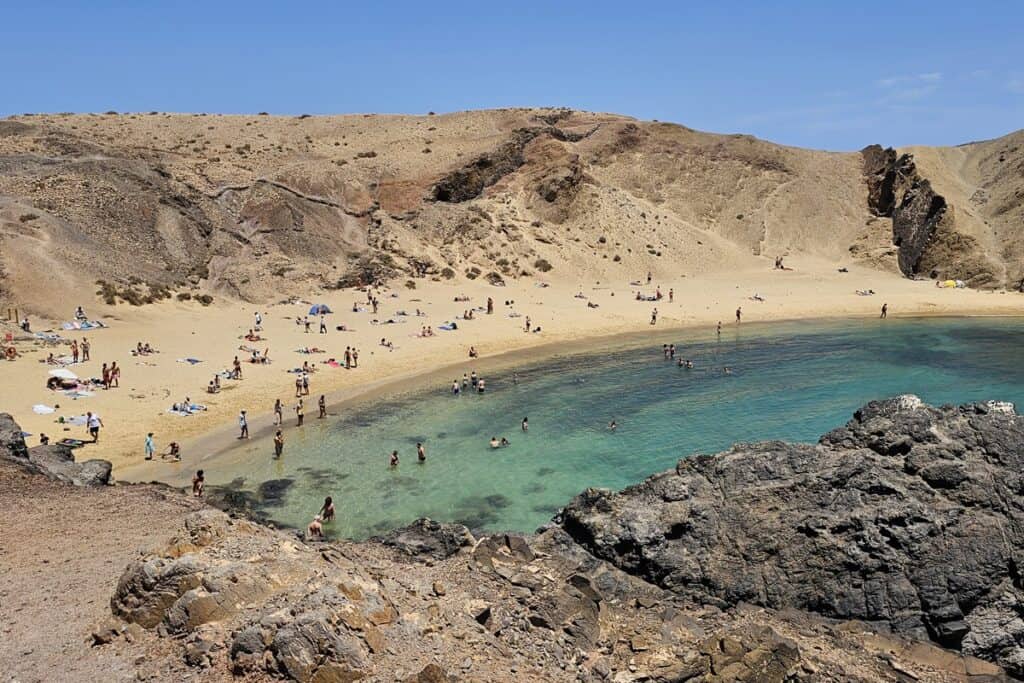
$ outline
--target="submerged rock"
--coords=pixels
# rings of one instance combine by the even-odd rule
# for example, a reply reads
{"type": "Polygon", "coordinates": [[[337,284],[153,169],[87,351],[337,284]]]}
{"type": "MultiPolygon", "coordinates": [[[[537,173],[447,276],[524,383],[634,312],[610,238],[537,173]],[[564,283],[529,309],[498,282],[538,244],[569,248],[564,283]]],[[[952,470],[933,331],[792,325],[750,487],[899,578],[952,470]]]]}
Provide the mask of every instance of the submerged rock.
{"type": "Polygon", "coordinates": [[[1024,419],[1005,404],[987,403],[932,408],[911,395],[868,404],[846,425],[823,436],[817,445],[770,442],[737,445],[722,454],[685,457],[675,468],[618,493],[590,488],[563,510],[561,526],[583,547],[621,568],[693,600],[725,607],[746,602],[773,608],[797,608],[840,619],[858,619],[913,638],[927,639],[1000,664],[1016,675],[1024,675],[1024,627],[1020,627],[1023,601],[1019,575],[1024,545],[1024,419]]]}

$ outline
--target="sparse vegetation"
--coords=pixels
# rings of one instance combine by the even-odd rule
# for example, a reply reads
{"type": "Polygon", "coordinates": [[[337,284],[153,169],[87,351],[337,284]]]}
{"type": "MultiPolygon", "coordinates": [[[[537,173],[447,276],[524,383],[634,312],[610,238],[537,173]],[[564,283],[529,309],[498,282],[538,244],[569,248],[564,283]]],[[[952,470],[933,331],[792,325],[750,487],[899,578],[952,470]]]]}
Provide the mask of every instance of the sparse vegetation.
{"type": "Polygon", "coordinates": [[[448,279],[453,279],[456,274],[454,270],[450,267],[446,267],[442,269],[440,273],[443,278],[448,279]]]}
{"type": "Polygon", "coordinates": [[[465,271],[466,277],[471,280],[474,280],[479,277],[482,273],[481,269],[475,266],[473,266],[465,271]]]}
{"type": "Polygon", "coordinates": [[[545,273],[551,271],[553,267],[550,262],[543,258],[539,258],[533,264],[536,269],[541,272],[545,273]]]}

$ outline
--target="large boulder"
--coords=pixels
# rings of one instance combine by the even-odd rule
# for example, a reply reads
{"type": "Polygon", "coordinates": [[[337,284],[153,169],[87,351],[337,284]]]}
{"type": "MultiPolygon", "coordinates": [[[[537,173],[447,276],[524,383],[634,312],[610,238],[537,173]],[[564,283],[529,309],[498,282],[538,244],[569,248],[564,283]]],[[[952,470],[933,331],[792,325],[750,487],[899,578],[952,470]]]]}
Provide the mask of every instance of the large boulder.
{"type": "Polygon", "coordinates": [[[455,554],[464,547],[475,544],[475,539],[466,527],[460,524],[442,523],[422,517],[409,525],[392,531],[373,540],[396,549],[411,557],[428,557],[436,559],[443,559],[455,554]]]}
{"type": "Polygon", "coordinates": [[[0,456],[12,460],[28,470],[51,478],[78,486],[100,486],[110,484],[112,467],[109,461],[97,459],[77,462],[71,448],[60,444],[42,445],[30,448],[27,447],[20,427],[9,414],[0,413],[0,456]]]}
{"type": "Polygon", "coordinates": [[[775,608],[794,607],[841,619],[858,619],[908,636],[931,640],[998,663],[1018,675],[1024,675],[1024,633],[1019,570],[1024,556],[1024,420],[1007,404],[990,403],[932,408],[911,395],[868,404],[846,425],[823,436],[817,446],[771,442],[738,445],[723,453],[685,458],[675,468],[619,493],[590,489],[579,496],[562,512],[561,527],[585,548],[627,571],[694,600],[726,607],[744,602],[775,608]]]}

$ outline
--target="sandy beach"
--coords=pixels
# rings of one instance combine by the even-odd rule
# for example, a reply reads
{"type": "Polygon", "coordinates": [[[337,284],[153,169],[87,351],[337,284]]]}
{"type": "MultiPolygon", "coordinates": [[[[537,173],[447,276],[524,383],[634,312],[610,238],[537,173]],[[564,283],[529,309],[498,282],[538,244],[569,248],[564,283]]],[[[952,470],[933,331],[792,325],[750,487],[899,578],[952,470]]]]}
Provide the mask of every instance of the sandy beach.
{"type": "Polygon", "coordinates": [[[459,376],[480,361],[512,351],[535,350],[537,356],[559,352],[570,343],[578,351],[589,340],[625,333],[666,333],[666,340],[685,345],[685,329],[716,324],[735,325],[735,309],[742,306],[744,323],[836,317],[877,317],[884,302],[892,317],[930,315],[1023,315],[1024,297],[1013,293],[936,288],[931,281],[915,281],[854,266],[842,274],[832,262],[794,258],[786,265],[792,270],[773,270],[766,258],[763,268],[726,275],[646,281],[645,274],[637,274],[639,285],[624,282],[518,281],[501,288],[478,282],[442,283],[420,281],[416,289],[378,289],[379,311],[374,316],[363,291],[347,290],[320,293],[300,302],[269,305],[165,303],[138,308],[87,306],[90,317],[102,319],[109,327],[87,332],[59,330],[59,321],[33,321],[33,331],[53,329],[68,339],[88,337],[92,345],[91,361],[68,367],[81,378],[99,376],[101,363],[115,361],[123,368],[120,386],[75,400],[44,386],[51,366],[42,362],[51,351],[60,356],[68,347],[19,342],[20,359],[3,364],[7,379],[0,390],[0,399],[37,444],[40,432],[53,438],[87,438],[85,426],[58,424],[56,419],[95,412],[104,420],[99,443],[78,451],[78,457],[101,457],[113,461],[117,477],[155,480],[203,459],[214,442],[203,435],[231,433],[240,409],[248,411],[252,433],[269,426],[274,399],[282,399],[287,428],[294,429],[294,375],[287,372],[306,361],[315,366],[305,403],[307,417],[315,418],[317,397],[326,393],[332,405],[373,393],[373,389],[449,367],[459,376]],[[144,462],[143,442],[149,431],[154,432],[158,454],[172,441],[184,443],[182,463],[144,462]],[[210,395],[205,389],[215,373],[229,369],[236,354],[242,362],[243,380],[222,380],[222,391],[210,395]],[[312,315],[309,334],[295,319],[306,316],[312,302],[327,304],[335,313],[326,316],[328,334],[318,334],[319,318],[312,315]],[[349,370],[326,365],[328,358],[342,360],[346,346],[359,349],[359,368],[349,370]],[[190,416],[175,415],[167,409],[187,398],[207,408],[190,416]],[[270,364],[251,364],[241,346],[269,349],[270,364]],[[258,310],[264,320],[259,342],[245,340],[258,310]],[[495,300],[493,316],[477,309],[472,320],[461,319],[466,309],[486,307],[487,296],[495,300]],[[149,343],[160,352],[142,357],[130,354],[138,342],[149,343]],[[659,288],[664,297],[657,302],[636,301],[636,292],[653,296],[659,288]],[[56,408],[52,415],[34,414],[36,403],[56,408]],[[442,331],[440,325],[456,320],[458,330],[442,331]],[[434,329],[433,337],[417,336],[425,326],[434,329]],[[306,347],[323,349],[323,353],[297,353],[306,347]],[[657,325],[649,324],[653,308],[658,308],[657,325]],[[539,332],[525,332],[526,317],[539,332]],[[469,358],[470,346],[479,352],[478,362],[469,358]],[[859,296],[855,290],[874,290],[873,296],[859,296]],[[194,365],[179,360],[187,357],[203,361],[194,365]]]}

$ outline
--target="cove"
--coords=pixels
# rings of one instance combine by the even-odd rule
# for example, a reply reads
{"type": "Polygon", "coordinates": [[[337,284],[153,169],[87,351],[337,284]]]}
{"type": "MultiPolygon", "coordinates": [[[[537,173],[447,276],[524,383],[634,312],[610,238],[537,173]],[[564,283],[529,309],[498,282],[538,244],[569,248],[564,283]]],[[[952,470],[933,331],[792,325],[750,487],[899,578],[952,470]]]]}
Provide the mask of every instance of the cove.
{"type": "Polygon", "coordinates": [[[269,437],[246,443],[206,466],[207,481],[250,503],[256,512],[282,525],[305,527],[326,495],[333,495],[339,518],[325,528],[332,537],[363,538],[405,525],[419,517],[460,522],[474,529],[532,531],[587,486],[621,488],[674,465],[678,459],[697,452],[712,453],[738,442],[767,440],[816,441],[821,434],[844,423],[857,408],[868,401],[909,392],[934,405],[992,399],[1024,404],[1024,318],[944,318],[773,324],[759,328],[729,325],[718,338],[713,332],[675,332],[653,337],[642,347],[604,349],[552,358],[515,369],[487,376],[487,393],[451,396],[450,383],[463,369],[437,386],[346,408],[342,415],[316,421],[314,408],[302,430],[286,420],[285,457],[274,461],[269,437]],[[694,369],[680,368],[662,358],[661,343],[675,343],[678,357],[693,359],[694,369]],[[487,443],[492,436],[509,438],[511,446],[493,451],[487,443]],[[397,448],[402,461],[396,469],[388,468],[388,454],[397,448]],[[427,462],[417,463],[416,442],[426,445],[427,462]],[[529,417],[529,433],[520,431],[522,417],[529,417]],[[620,426],[613,433],[607,426],[612,419],[620,426]]]}

